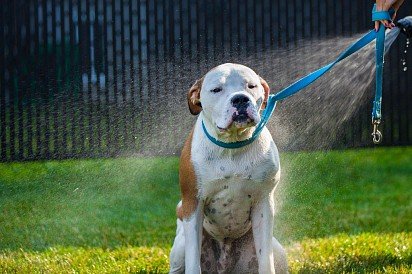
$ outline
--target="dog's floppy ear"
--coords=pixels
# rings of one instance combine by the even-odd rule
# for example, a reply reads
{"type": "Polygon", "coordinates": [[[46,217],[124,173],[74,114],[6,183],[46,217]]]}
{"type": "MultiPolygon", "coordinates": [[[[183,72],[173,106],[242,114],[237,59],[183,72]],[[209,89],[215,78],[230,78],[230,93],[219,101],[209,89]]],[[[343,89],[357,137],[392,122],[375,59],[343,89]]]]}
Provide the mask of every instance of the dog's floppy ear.
{"type": "Polygon", "coordinates": [[[261,77],[259,77],[260,79],[261,85],[263,86],[264,90],[264,99],[262,105],[262,109],[265,109],[267,104],[267,102],[270,92],[270,88],[267,82],[261,77]]]}
{"type": "Polygon", "coordinates": [[[189,90],[187,97],[189,109],[191,114],[195,115],[199,114],[202,110],[202,106],[200,100],[200,94],[203,81],[203,76],[202,78],[197,80],[192,86],[189,90]]]}

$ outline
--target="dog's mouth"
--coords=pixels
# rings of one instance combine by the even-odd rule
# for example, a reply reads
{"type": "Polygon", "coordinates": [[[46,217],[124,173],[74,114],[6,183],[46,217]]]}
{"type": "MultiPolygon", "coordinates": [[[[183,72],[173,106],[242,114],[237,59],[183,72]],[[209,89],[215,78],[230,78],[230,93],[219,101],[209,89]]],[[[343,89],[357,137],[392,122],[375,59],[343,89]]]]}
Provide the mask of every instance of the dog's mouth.
{"type": "Polygon", "coordinates": [[[249,116],[246,112],[237,112],[239,113],[234,113],[234,115],[232,117],[233,123],[235,127],[240,128],[244,128],[249,127],[255,125],[254,120],[254,119],[249,116]]]}
{"type": "Polygon", "coordinates": [[[229,122],[227,127],[221,127],[217,126],[220,132],[225,132],[230,130],[231,129],[246,129],[250,127],[256,126],[256,122],[254,118],[250,117],[250,115],[246,112],[248,111],[237,111],[235,112],[234,112],[231,118],[231,121],[229,122]]]}

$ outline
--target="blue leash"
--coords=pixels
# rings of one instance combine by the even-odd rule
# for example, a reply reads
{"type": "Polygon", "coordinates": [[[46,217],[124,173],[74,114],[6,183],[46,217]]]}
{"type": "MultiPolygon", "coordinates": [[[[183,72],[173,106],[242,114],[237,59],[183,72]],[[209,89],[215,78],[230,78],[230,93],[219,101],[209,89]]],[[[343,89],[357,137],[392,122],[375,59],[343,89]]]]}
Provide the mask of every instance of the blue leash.
{"type": "MultiPolygon", "coordinates": [[[[378,145],[382,139],[382,135],[378,128],[378,127],[381,122],[381,109],[382,97],[383,75],[384,51],[385,32],[385,28],[383,24],[380,24],[379,30],[376,34],[376,72],[376,78],[375,97],[373,102],[372,117],[373,133],[372,131],[373,142],[378,145]]],[[[395,12],[393,8],[388,11],[376,11],[376,3],[372,10],[372,21],[386,20],[391,21],[392,17],[395,12]]]]}
{"type": "MultiPolygon", "coordinates": [[[[221,147],[231,149],[240,148],[249,144],[256,140],[268,122],[276,106],[276,102],[284,99],[295,94],[315,81],[327,72],[335,65],[341,61],[364,47],[376,38],[376,84],[375,99],[373,103],[372,117],[373,131],[372,135],[374,144],[380,143],[382,136],[381,132],[378,129],[381,119],[382,84],[383,70],[385,31],[383,24],[380,24],[379,32],[372,30],[365,35],[349,47],[333,62],[311,73],[275,94],[269,95],[266,107],[261,116],[261,119],[255,130],[250,138],[242,141],[232,142],[228,143],[220,141],[210,135],[202,120],[202,127],[204,132],[210,141],[221,147]]],[[[389,12],[385,11],[376,11],[376,4],[375,4],[372,11],[372,21],[385,20],[390,20],[395,11],[392,8],[389,12]]]]}

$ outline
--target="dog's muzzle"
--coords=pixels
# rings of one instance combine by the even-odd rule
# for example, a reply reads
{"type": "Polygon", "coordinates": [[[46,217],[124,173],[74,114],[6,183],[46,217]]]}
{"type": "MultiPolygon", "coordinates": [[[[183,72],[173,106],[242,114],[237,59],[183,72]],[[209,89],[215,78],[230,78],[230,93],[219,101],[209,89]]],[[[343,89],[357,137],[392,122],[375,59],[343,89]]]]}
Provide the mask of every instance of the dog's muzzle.
{"type": "Polygon", "coordinates": [[[250,108],[253,108],[253,105],[248,97],[244,95],[240,94],[234,96],[231,100],[231,104],[236,110],[232,115],[232,119],[233,121],[237,127],[245,127],[255,122],[253,117],[252,116],[250,108]]]}

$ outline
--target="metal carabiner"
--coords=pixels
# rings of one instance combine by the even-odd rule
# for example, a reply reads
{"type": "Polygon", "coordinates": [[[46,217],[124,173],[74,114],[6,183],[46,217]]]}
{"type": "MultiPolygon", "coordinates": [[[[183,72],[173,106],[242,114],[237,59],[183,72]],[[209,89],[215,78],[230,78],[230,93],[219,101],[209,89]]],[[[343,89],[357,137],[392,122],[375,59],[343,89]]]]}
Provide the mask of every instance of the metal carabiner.
{"type": "Polygon", "coordinates": [[[373,138],[373,142],[374,144],[378,144],[381,143],[382,139],[382,134],[379,130],[378,127],[381,121],[380,119],[372,119],[373,130],[372,134],[371,134],[373,138]]]}

